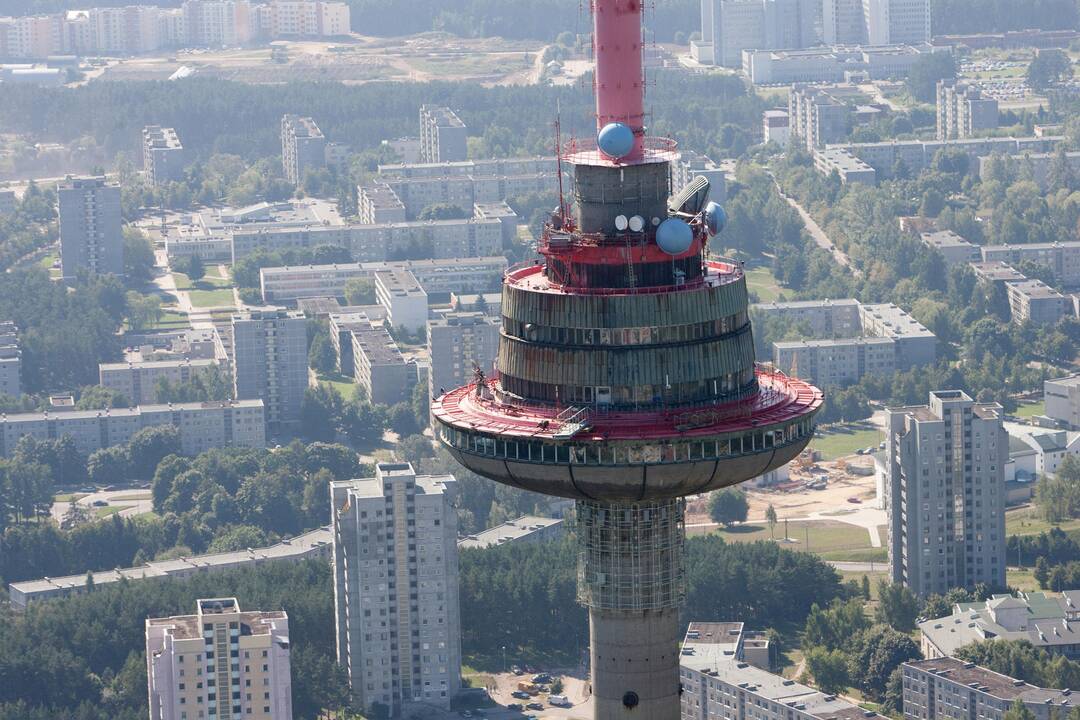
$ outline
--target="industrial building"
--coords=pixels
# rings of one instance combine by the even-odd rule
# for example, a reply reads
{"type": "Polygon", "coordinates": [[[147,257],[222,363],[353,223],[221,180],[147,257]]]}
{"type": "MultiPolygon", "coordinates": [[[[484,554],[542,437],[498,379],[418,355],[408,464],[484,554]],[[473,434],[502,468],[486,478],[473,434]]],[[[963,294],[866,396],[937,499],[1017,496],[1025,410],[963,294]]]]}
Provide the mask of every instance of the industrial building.
{"type": "Polygon", "coordinates": [[[510,543],[526,543],[547,541],[561,537],[565,530],[564,520],[557,518],[551,518],[532,516],[523,516],[518,518],[466,537],[458,541],[458,548],[463,549],[482,549],[510,543]]]}
{"type": "Polygon", "coordinates": [[[1080,698],[1073,697],[1069,689],[1062,690],[1042,688],[953,657],[937,657],[902,663],[904,720],[968,720],[973,717],[989,720],[1003,720],[1017,701],[1021,702],[1036,720],[1050,720],[1070,714],[1080,703],[1080,698]]]}
{"type": "Polygon", "coordinates": [[[121,209],[121,193],[119,184],[107,182],[104,177],[69,178],[57,184],[61,271],[64,278],[73,278],[82,273],[124,275],[121,209]]]}
{"type": "Polygon", "coordinates": [[[256,720],[292,720],[292,705],[289,625],[286,611],[242,611],[236,598],[197,599],[197,614],[162,618],[147,618],[145,622],[145,641],[150,714],[156,720],[185,720],[206,708],[212,718],[252,718],[256,720]]]}
{"type": "Polygon", "coordinates": [[[416,704],[447,709],[460,688],[461,662],[457,514],[452,504],[457,484],[452,475],[416,476],[410,464],[378,463],[373,478],[331,482],[330,488],[332,513],[337,660],[348,674],[354,703],[369,715],[374,704],[382,703],[394,717],[416,704]]]}
{"type": "Polygon", "coordinates": [[[430,396],[435,397],[449,388],[460,387],[474,378],[474,367],[486,373],[492,372],[499,345],[501,318],[491,317],[475,311],[446,313],[437,319],[429,320],[427,324],[427,342],[432,371],[428,375],[430,396]]]}
{"type": "Polygon", "coordinates": [[[420,163],[440,163],[466,161],[468,157],[467,140],[467,128],[454,111],[446,107],[425,104],[420,107],[420,163]]]}
{"type": "Polygon", "coordinates": [[[803,684],[769,672],[770,663],[768,642],[761,634],[745,631],[742,622],[690,622],[680,650],[681,720],[864,720],[878,716],[833,695],[829,695],[803,684]]]}
{"type": "Polygon", "coordinates": [[[981,582],[991,587],[1005,587],[1005,495],[1004,472],[1009,450],[1009,440],[1002,423],[1002,408],[996,404],[977,404],[962,391],[941,390],[930,393],[929,406],[891,408],[886,411],[886,503],[892,582],[903,584],[921,597],[959,587],[972,588],[981,582]]]}
{"type": "Polygon", "coordinates": [[[921,651],[924,657],[930,659],[949,657],[966,645],[987,640],[1016,641],[1030,642],[1033,647],[1071,658],[1080,657],[1080,590],[1067,590],[1056,596],[1050,597],[1040,592],[1018,593],[1015,597],[1008,594],[997,594],[983,601],[955,604],[950,614],[942,618],[930,618],[919,623],[921,651]]]}
{"type": "Polygon", "coordinates": [[[959,82],[954,78],[939,81],[936,90],[937,140],[943,140],[971,138],[998,127],[999,123],[998,100],[990,97],[984,97],[978,87],[967,83],[959,82]]]}
{"type": "Polygon", "coordinates": [[[0,417],[0,456],[9,457],[21,438],[28,435],[42,441],[56,439],[69,435],[81,454],[88,455],[99,449],[128,443],[135,433],[144,428],[161,425],[172,425],[178,430],[183,454],[192,455],[214,448],[233,446],[246,447],[265,447],[264,404],[259,400],[239,400],[165,404],[95,410],[69,410],[6,414],[0,417]]]}
{"type": "Polygon", "coordinates": [[[281,147],[283,167],[285,178],[294,185],[300,184],[308,170],[315,170],[324,167],[327,141],[319,127],[311,117],[302,117],[286,113],[281,119],[281,147]]]}
{"type": "Polygon", "coordinates": [[[428,294],[483,290],[496,288],[508,265],[506,258],[502,256],[466,257],[455,259],[423,260],[275,267],[260,269],[260,285],[264,302],[284,302],[310,297],[335,297],[343,295],[346,284],[353,279],[374,279],[375,273],[385,269],[402,269],[411,273],[428,294]]]}
{"type": "Polygon", "coordinates": [[[124,568],[59,577],[49,577],[9,584],[8,591],[12,607],[23,611],[32,603],[84,594],[94,587],[123,581],[132,582],[164,578],[187,578],[198,574],[282,562],[300,562],[312,558],[327,559],[331,558],[332,530],[327,526],[287,539],[266,547],[153,561],[137,567],[124,568]]]}
{"type": "Polygon", "coordinates": [[[240,400],[261,399],[266,406],[266,421],[271,431],[275,432],[300,423],[303,397],[308,384],[307,322],[302,313],[271,307],[249,309],[233,314],[231,320],[233,344],[234,396],[240,400]]]}
{"type": "Polygon", "coordinates": [[[175,129],[156,126],[146,126],[142,131],[143,168],[148,180],[155,186],[182,179],[185,166],[185,158],[184,149],[175,129]]]}
{"type": "Polygon", "coordinates": [[[494,374],[476,373],[472,382],[435,397],[430,404],[438,440],[465,468],[503,484],[575,500],[579,600],[588,608],[590,624],[590,681],[595,718],[677,720],[684,688],[676,652],[684,592],[685,496],[734,485],[783,466],[807,447],[824,396],[816,387],[755,365],[745,270],[738,262],[707,257],[708,239],[722,229],[722,208],[708,200],[710,185],[704,177],[673,195],[671,165],[679,159],[675,142],[646,134],[642,45],[642,3],[592,0],[597,140],[576,142],[561,159],[574,178],[572,193],[542,228],[536,264],[514,267],[504,278],[500,346],[494,374]]]}

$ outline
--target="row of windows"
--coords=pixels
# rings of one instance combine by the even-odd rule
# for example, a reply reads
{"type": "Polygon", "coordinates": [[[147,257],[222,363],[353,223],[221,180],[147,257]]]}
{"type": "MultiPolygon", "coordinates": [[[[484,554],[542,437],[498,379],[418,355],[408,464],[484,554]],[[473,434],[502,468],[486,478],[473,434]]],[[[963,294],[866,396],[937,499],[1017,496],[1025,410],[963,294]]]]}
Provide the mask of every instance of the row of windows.
{"type": "Polygon", "coordinates": [[[533,441],[518,441],[498,439],[463,432],[444,426],[440,427],[442,440],[453,447],[469,453],[525,462],[564,464],[610,465],[674,463],[730,457],[778,448],[812,434],[813,428],[811,419],[805,419],[778,430],[748,432],[742,435],[716,440],[670,443],[642,443],[630,446],[615,446],[598,444],[558,445],[533,441]]]}
{"type": "Polygon", "coordinates": [[[524,322],[503,316],[503,330],[507,335],[534,342],[565,345],[588,346],[627,346],[681,343],[723,336],[747,326],[747,313],[743,311],[733,315],[706,322],[680,325],[625,328],[575,328],[542,326],[524,322]]]}
{"type": "Polygon", "coordinates": [[[721,401],[732,402],[749,396],[758,388],[755,372],[752,366],[739,372],[697,381],[664,385],[647,384],[631,386],[622,385],[600,386],[557,385],[526,380],[507,374],[501,374],[500,383],[505,392],[536,402],[590,404],[615,409],[632,409],[644,406],[652,407],[662,405],[689,405],[697,403],[721,401]]]}

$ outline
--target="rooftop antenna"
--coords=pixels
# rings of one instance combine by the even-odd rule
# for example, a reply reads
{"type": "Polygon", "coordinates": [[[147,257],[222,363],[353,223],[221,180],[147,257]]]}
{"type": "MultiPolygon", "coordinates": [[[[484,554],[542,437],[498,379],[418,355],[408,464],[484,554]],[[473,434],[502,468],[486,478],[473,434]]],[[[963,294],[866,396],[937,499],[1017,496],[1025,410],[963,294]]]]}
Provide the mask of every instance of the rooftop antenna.
{"type": "Polygon", "coordinates": [[[565,228],[568,214],[565,202],[563,176],[562,160],[561,125],[561,100],[557,99],[557,108],[555,124],[555,147],[557,162],[558,190],[559,196],[559,213],[565,228]]]}

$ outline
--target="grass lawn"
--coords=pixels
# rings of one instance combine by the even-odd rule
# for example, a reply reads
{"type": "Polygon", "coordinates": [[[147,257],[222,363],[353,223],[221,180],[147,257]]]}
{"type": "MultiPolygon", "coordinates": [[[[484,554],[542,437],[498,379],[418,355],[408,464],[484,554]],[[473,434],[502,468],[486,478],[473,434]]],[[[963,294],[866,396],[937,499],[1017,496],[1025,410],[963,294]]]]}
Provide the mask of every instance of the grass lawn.
{"type": "Polygon", "coordinates": [[[810,444],[812,448],[821,452],[823,460],[834,460],[838,458],[853,454],[860,449],[870,447],[877,447],[883,437],[879,430],[869,423],[853,423],[855,424],[836,425],[825,428],[819,428],[815,437],[810,444]]]}
{"type": "MultiPolygon", "coordinates": [[[[854,562],[878,562],[885,563],[888,559],[888,551],[886,547],[876,548],[872,547],[865,548],[837,550],[816,553],[824,560],[854,562]]],[[[882,533],[882,541],[885,542],[885,535],[882,533]]]]}
{"type": "Polygon", "coordinates": [[[783,522],[777,524],[772,533],[767,525],[747,524],[739,525],[728,528],[688,528],[688,534],[695,535],[714,533],[718,534],[728,542],[744,542],[767,541],[775,536],[782,548],[798,551],[810,551],[821,554],[836,554],[830,559],[849,560],[852,551],[860,551],[871,550],[869,533],[864,528],[833,521],[810,521],[788,523],[789,542],[783,542],[784,528],[783,522]]]}
{"type": "Polygon", "coordinates": [[[212,268],[208,268],[205,276],[194,284],[186,274],[179,272],[173,272],[172,275],[178,290],[184,291],[191,290],[211,290],[219,288],[229,288],[232,284],[230,280],[221,277],[218,269],[215,264],[212,268]]]}
{"type": "MultiPolygon", "coordinates": [[[[174,310],[163,310],[160,321],[146,329],[185,329],[191,326],[186,313],[182,313],[174,310]]],[[[123,326],[123,330],[130,330],[130,327],[126,320],[123,326]]]]}
{"type": "Polygon", "coordinates": [[[117,513],[123,508],[112,506],[107,506],[103,507],[94,507],[93,510],[94,517],[100,519],[117,513]]]}
{"type": "Polygon", "coordinates": [[[1033,417],[1036,415],[1041,415],[1045,413],[1045,401],[1039,401],[1037,402],[1030,402],[1019,405],[1014,413],[1012,413],[1018,417],[1027,418],[1033,417]]]}
{"type": "Polygon", "coordinates": [[[1008,587],[1013,587],[1026,592],[1035,591],[1040,591],[1038,584],[1034,578],[1034,570],[1029,568],[1021,570],[1013,567],[1008,567],[1006,580],[1008,587]]]}
{"type": "Polygon", "coordinates": [[[192,305],[199,308],[214,307],[234,306],[234,295],[231,288],[221,288],[209,290],[194,290],[190,291],[189,295],[192,305]]]}
{"type": "Polygon", "coordinates": [[[347,400],[352,398],[355,392],[356,386],[355,380],[347,377],[338,373],[331,375],[319,375],[318,379],[320,383],[324,383],[330,385],[342,398],[347,400]]]}
{"type": "Polygon", "coordinates": [[[150,490],[143,493],[119,496],[111,498],[112,501],[126,502],[133,502],[146,500],[151,498],[150,490]]]}
{"type": "Polygon", "coordinates": [[[848,571],[838,571],[841,577],[842,582],[854,581],[861,584],[863,576],[867,576],[870,583],[871,602],[878,600],[878,582],[883,579],[890,582],[890,573],[883,571],[868,572],[848,571]]]}
{"type": "MultiPolygon", "coordinates": [[[[1029,506],[1006,511],[1006,535],[1036,535],[1050,530],[1054,525],[1043,518],[1036,507],[1029,506]]],[[[1080,519],[1072,519],[1055,526],[1066,532],[1080,530],[1080,519]]]]}
{"type": "Polygon", "coordinates": [[[747,271],[746,278],[748,290],[756,295],[761,302],[775,302],[783,290],[772,274],[770,268],[759,266],[747,271]]]}
{"type": "Polygon", "coordinates": [[[52,269],[54,265],[58,259],[58,253],[50,253],[41,259],[39,263],[41,267],[48,270],[52,269]]]}
{"type": "Polygon", "coordinates": [[[86,494],[80,493],[66,493],[62,494],[58,494],[54,496],[54,503],[62,503],[76,501],[86,496],[86,494]]]}

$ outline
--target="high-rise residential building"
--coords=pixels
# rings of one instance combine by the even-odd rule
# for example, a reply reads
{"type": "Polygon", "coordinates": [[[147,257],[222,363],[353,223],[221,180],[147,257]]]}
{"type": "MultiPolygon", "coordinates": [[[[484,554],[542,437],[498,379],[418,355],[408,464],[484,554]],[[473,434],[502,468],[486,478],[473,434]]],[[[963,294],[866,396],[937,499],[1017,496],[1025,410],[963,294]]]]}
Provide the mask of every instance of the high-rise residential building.
{"type": "Polygon", "coordinates": [[[978,582],[994,588],[1005,586],[1005,506],[1004,467],[1008,459],[1009,440],[1002,423],[1002,407],[996,404],[978,404],[960,390],[931,391],[928,406],[887,409],[886,507],[889,520],[889,555],[893,582],[902,583],[918,595],[942,594],[955,587],[973,588],[978,582]]]}
{"type": "Polygon", "coordinates": [[[420,163],[440,163],[466,161],[468,156],[467,145],[467,128],[454,111],[446,107],[430,105],[423,105],[420,109],[420,163]]]}
{"type": "Polygon", "coordinates": [[[742,67],[742,51],[749,50],[799,48],[810,47],[819,41],[821,33],[821,0],[702,0],[702,41],[692,43],[691,52],[700,63],[736,67],[742,67]]]}
{"type": "Polygon", "coordinates": [[[0,395],[12,397],[18,397],[22,395],[21,371],[21,354],[16,325],[10,321],[1,321],[0,326],[0,395]]]}
{"type": "Polygon", "coordinates": [[[347,3],[337,2],[322,2],[318,0],[274,0],[269,4],[270,24],[270,35],[275,38],[332,36],[345,35],[350,32],[350,11],[347,3]]]}
{"type": "Polygon", "coordinates": [[[185,0],[182,6],[182,23],[187,44],[194,46],[208,46],[215,47],[244,45],[252,40],[256,31],[255,10],[248,0],[185,0]]]}
{"type": "Polygon", "coordinates": [[[104,177],[69,178],[57,184],[62,277],[72,278],[82,271],[101,274],[110,273],[120,275],[124,272],[120,185],[106,181],[104,177]]]}
{"type": "Polygon", "coordinates": [[[409,464],[379,463],[373,478],[331,482],[330,490],[332,507],[335,601],[338,661],[347,671],[355,703],[367,713],[380,704],[396,716],[413,703],[447,708],[460,687],[461,653],[456,510],[451,506],[457,483],[452,476],[417,476],[409,464]]]}
{"type": "Polygon", "coordinates": [[[326,138],[312,118],[286,114],[281,120],[281,137],[283,169],[287,180],[295,185],[300,184],[308,170],[322,168],[325,164],[326,138]]]}
{"type": "Polygon", "coordinates": [[[265,403],[267,424],[275,431],[299,423],[302,402],[308,379],[306,319],[303,313],[272,307],[245,310],[232,316],[234,383],[234,393],[237,400],[260,399],[265,403]]]}
{"type": "Polygon", "coordinates": [[[492,373],[494,360],[498,352],[501,319],[487,316],[480,312],[458,312],[445,314],[441,318],[429,321],[427,327],[428,350],[431,361],[429,380],[430,395],[434,397],[443,393],[448,388],[459,387],[472,381],[474,367],[479,367],[487,376],[492,373]]]}
{"type": "Polygon", "coordinates": [[[863,11],[867,42],[871,45],[915,44],[929,42],[931,38],[931,0],[863,0],[863,11]]]}
{"type": "Polygon", "coordinates": [[[977,87],[964,83],[958,83],[954,78],[938,81],[937,88],[937,140],[961,139],[973,137],[982,131],[997,128],[999,123],[998,101],[994,98],[984,97],[977,87]]]}
{"type": "Polygon", "coordinates": [[[143,129],[142,139],[143,157],[143,167],[149,180],[156,185],[181,179],[183,175],[185,160],[183,147],[174,128],[155,126],[148,126],[143,129]]]}
{"type": "Polygon", "coordinates": [[[789,95],[789,107],[788,114],[791,119],[791,134],[797,136],[809,151],[841,141],[847,137],[852,123],[852,111],[850,106],[841,99],[836,97],[827,90],[799,83],[793,86],[789,95]]]}
{"type": "Polygon", "coordinates": [[[847,44],[863,44],[867,42],[865,21],[863,11],[863,0],[822,0],[822,33],[823,41],[826,45],[847,44]]]}
{"type": "Polygon", "coordinates": [[[289,626],[287,614],[283,610],[267,612],[242,611],[235,598],[198,599],[196,614],[163,618],[147,618],[145,625],[145,634],[150,717],[154,720],[196,720],[200,718],[217,718],[221,720],[292,720],[289,626]]]}

